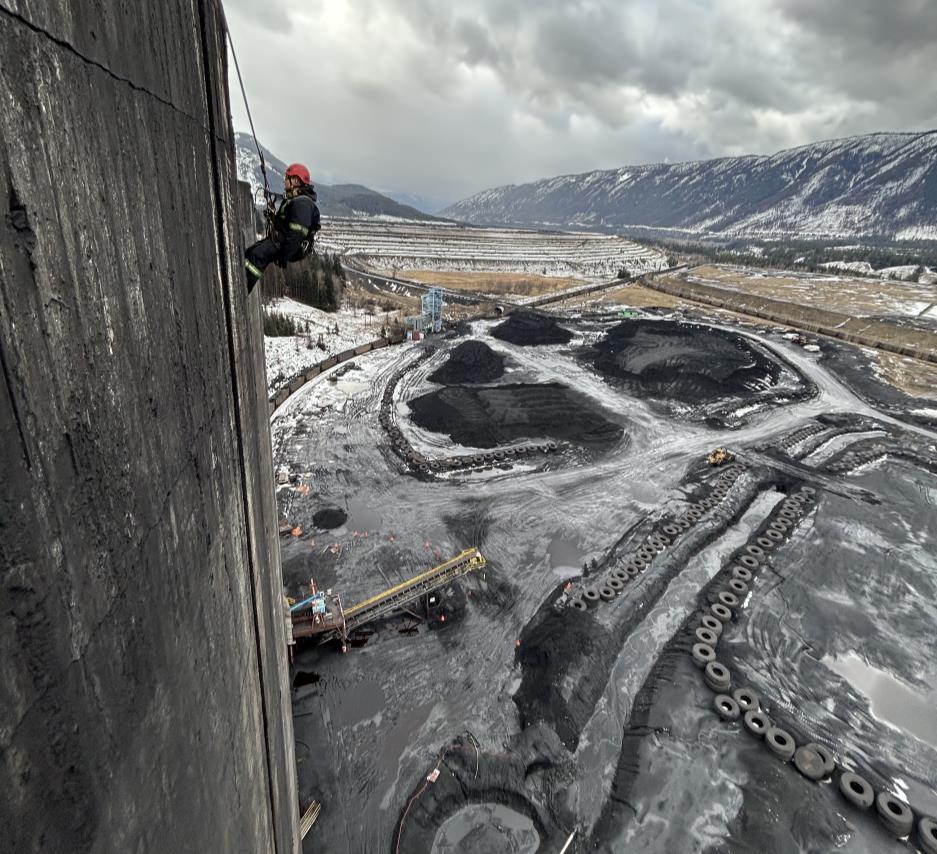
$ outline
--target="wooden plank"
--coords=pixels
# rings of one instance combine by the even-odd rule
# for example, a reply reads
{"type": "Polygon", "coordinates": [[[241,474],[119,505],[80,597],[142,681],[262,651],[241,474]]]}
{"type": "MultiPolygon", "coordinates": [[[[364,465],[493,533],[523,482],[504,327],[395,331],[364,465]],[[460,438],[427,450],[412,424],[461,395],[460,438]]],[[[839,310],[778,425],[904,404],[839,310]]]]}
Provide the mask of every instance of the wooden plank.
{"type": "Polygon", "coordinates": [[[305,838],[312,826],[318,818],[321,809],[321,805],[318,801],[313,800],[302,816],[300,824],[301,839],[305,838]]]}

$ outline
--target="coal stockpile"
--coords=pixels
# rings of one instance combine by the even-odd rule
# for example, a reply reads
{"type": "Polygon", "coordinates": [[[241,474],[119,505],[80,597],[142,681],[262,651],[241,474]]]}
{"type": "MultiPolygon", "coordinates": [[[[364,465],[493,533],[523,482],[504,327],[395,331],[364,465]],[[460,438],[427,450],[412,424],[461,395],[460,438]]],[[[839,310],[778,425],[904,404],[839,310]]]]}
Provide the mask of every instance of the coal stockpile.
{"type": "Polygon", "coordinates": [[[779,382],[782,366],[763,352],[752,347],[742,337],[717,329],[664,321],[624,321],[609,330],[605,337],[592,348],[592,361],[596,369],[607,376],[624,381],[637,394],[691,404],[707,403],[725,397],[735,397],[768,390],[779,382]]]}
{"type": "Polygon", "coordinates": [[[318,528],[325,530],[331,530],[342,526],[347,520],[348,516],[346,512],[340,508],[334,507],[327,507],[316,512],[313,516],[313,524],[318,528]]]}
{"type": "Polygon", "coordinates": [[[492,336],[511,343],[526,346],[530,346],[567,343],[573,338],[573,333],[559,325],[553,317],[529,311],[520,311],[512,314],[503,322],[491,331],[492,336]]]}
{"type": "Polygon", "coordinates": [[[504,357],[494,351],[485,343],[478,341],[466,341],[452,350],[447,361],[429,377],[430,381],[446,385],[485,383],[501,378],[504,372],[504,357]]]}
{"type": "Polygon", "coordinates": [[[524,439],[547,438],[568,441],[600,452],[609,449],[620,441],[624,432],[622,427],[608,419],[599,408],[586,397],[559,383],[543,384],[516,384],[477,388],[453,386],[423,395],[410,401],[411,417],[417,425],[432,432],[448,434],[454,442],[471,447],[490,448],[524,439]]]}

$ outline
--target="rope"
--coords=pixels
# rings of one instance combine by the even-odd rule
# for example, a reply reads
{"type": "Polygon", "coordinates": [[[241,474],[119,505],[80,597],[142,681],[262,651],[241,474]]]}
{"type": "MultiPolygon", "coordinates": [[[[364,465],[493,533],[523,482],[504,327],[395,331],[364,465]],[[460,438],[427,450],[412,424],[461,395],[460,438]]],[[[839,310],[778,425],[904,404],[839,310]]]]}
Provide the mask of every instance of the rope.
{"type": "Polygon", "coordinates": [[[265,166],[265,160],[257,138],[243,81],[232,37],[222,10],[225,30],[230,47],[240,87],[248,118],[252,135],[259,158],[261,171],[264,184],[264,195],[265,203],[269,203],[270,199],[270,193],[267,174],[265,166]]]}

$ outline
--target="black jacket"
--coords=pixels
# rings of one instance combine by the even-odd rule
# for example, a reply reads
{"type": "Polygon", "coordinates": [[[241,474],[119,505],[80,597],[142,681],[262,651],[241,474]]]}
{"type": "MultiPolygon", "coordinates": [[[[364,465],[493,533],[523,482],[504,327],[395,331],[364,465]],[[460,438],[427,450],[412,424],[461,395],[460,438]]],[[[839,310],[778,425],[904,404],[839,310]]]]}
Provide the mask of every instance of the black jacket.
{"type": "Polygon", "coordinates": [[[308,240],[310,248],[315,234],[320,228],[320,213],[316,203],[316,194],[313,186],[303,186],[292,198],[283,199],[273,219],[280,259],[284,261],[296,261],[305,254],[303,244],[308,240]]]}

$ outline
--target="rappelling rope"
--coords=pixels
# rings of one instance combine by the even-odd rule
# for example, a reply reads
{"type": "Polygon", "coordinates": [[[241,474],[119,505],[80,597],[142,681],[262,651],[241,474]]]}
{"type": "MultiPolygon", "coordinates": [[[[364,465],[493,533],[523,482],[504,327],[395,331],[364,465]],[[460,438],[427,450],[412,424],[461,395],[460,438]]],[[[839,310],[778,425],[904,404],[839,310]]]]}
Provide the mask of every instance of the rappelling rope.
{"type": "Polygon", "coordinates": [[[259,158],[261,171],[264,185],[264,199],[266,204],[270,203],[270,193],[264,157],[257,138],[246,93],[232,37],[225,17],[224,20],[224,25],[233,60],[248,118],[252,135],[259,158]]]}

